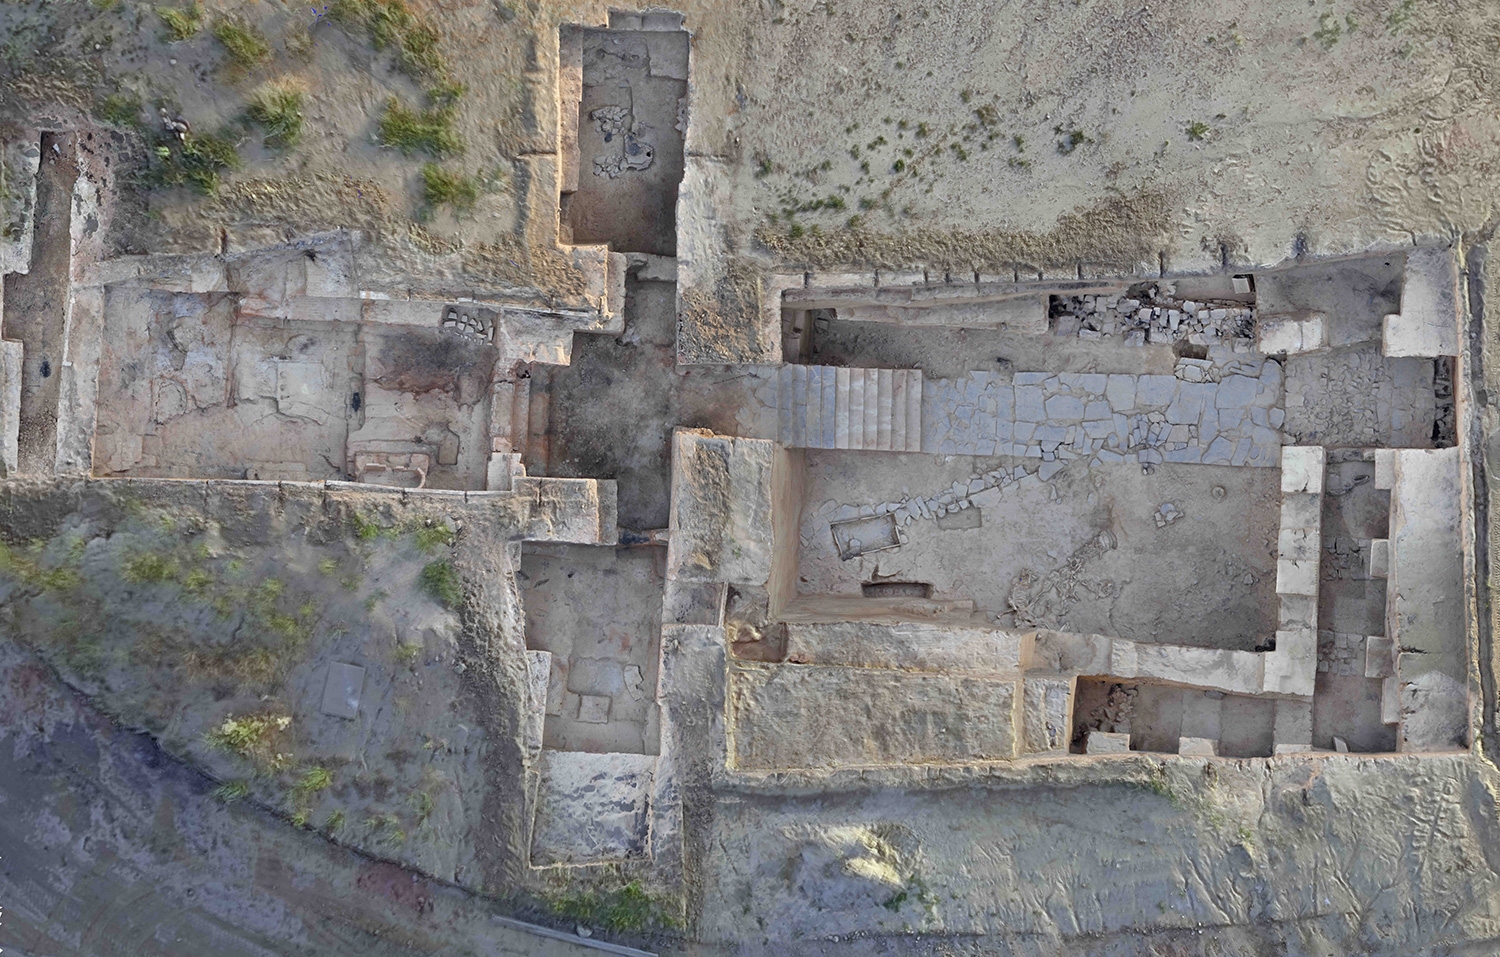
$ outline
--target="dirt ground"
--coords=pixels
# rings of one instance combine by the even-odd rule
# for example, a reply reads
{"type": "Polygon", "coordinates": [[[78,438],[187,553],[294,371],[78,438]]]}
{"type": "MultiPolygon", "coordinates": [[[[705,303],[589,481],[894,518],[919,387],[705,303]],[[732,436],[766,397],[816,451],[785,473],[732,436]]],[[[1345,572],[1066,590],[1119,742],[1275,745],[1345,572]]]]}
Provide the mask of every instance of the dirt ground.
{"type": "Polygon", "coordinates": [[[877,471],[860,467],[861,452],[810,451],[798,571],[801,595],[859,595],[862,582],[897,581],[931,583],[934,599],[972,599],[977,612],[1006,625],[1044,627],[1144,641],[1246,650],[1265,644],[1274,633],[1274,556],[1279,507],[1277,470],[1164,465],[1147,477],[1136,465],[1088,466],[1081,462],[1044,480],[1018,484],[995,503],[908,526],[902,548],[869,553],[854,561],[841,560],[829,531],[829,503],[861,507],[899,498],[904,487],[920,495],[939,491],[996,463],[957,455],[944,467],[925,457],[899,460],[877,471]],[[1160,528],[1153,520],[1163,503],[1171,503],[1187,517],[1160,528]],[[1079,582],[1063,581],[1065,566],[1078,553],[1089,556],[1076,574],[1079,582]],[[1107,532],[1111,547],[1095,551],[1089,546],[1107,532]],[[1018,618],[1013,610],[1024,601],[1030,614],[1018,618]]]}
{"type": "Polygon", "coordinates": [[[631,282],[627,285],[626,330],[620,337],[581,336],[576,339],[571,365],[549,369],[551,443],[547,465],[548,475],[616,478],[619,483],[619,521],[623,528],[641,531],[667,526],[670,494],[670,438],[673,427],[708,428],[733,434],[767,437],[775,421],[757,421],[752,391],[772,376],[763,369],[674,368],[675,288],[664,282],[631,282]]]}

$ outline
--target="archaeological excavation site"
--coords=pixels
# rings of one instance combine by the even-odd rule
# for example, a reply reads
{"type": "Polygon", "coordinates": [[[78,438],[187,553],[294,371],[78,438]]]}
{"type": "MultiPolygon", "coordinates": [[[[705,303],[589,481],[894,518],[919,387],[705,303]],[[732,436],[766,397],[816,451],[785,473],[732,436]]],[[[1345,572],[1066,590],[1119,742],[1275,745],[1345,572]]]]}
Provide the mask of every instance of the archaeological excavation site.
{"type": "Polygon", "coordinates": [[[0,952],[30,955],[1172,955],[1480,955],[1500,952],[1500,831],[1492,497],[1500,455],[1500,338],[1491,309],[1500,140],[1492,56],[1500,15],[1486,3],[1190,6],[764,3],[631,9],[549,0],[340,0],[303,10],[269,0],[15,2],[0,10],[0,952]]]}

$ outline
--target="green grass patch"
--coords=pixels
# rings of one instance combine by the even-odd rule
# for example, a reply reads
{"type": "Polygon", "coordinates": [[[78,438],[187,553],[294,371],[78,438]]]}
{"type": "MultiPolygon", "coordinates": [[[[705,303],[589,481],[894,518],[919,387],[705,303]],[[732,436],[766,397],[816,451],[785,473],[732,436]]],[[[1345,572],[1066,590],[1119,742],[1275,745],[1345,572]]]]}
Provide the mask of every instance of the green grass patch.
{"type": "Polygon", "coordinates": [[[409,796],[408,803],[419,825],[427,820],[433,810],[434,804],[432,796],[427,791],[416,791],[409,796]]]}
{"type": "Polygon", "coordinates": [[[361,541],[370,542],[378,538],[384,530],[383,526],[371,519],[367,518],[357,510],[350,513],[350,522],[356,538],[361,541]]]}
{"type": "Polygon", "coordinates": [[[399,149],[405,154],[424,153],[439,158],[462,153],[465,148],[455,128],[456,110],[450,103],[425,109],[410,108],[393,97],[388,101],[386,111],[380,120],[378,134],[382,144],[399,149]]]}
{"type": "Polygon", "coordinates": [[[365,819],[363,824],[372,837],[378,837],[381,843],[397,845],[405,843],[407,836],[406,832],[400,825],[400,820],[393,815],[374,815],[365,819]]]}
{"type": "Polygon", "coordinates": [[[234,803],[243,799],[249,795],[249,783],[242,780],[237,780],[224,783],[213,791],[213,796],[223,803],[234,803]]]}
{"type": "Polygon", "coordinates": [[[319,766],[305,768],[292,789],[302,799],[327,789],[332,784],[333,776],[329,769],[319,766]]]}
{"type": "Polygon", "coordinates": [[[1319,25],[1312,35],[1325,50],[1331,50],[1337,43],[1343,34],[1343,26],[1334,14],[1326,12],[1319,15],[1319,25]]]}
{"type": "Polygon", "coordinates": [[[282,149],[289,149],[297,145],[301,138],[304,124],[303,108],[305,96],[305,86],[296,78],[281,78],[262,85],[251,95],[247,109],[249,119],[264,130],[264,141],[267,146],[282,149]]]}
{"type": "Polygon", "coordinates": [[[422,169],[425,203],[433,208],[449,205],[461,210],[471,209],[478,198],[479,189],[477,181],[471,176],[447,171],[433,163],[426,163],[422,169]]]}
{"type": "Polygon", "coordinates": [[[122,564],[121,574],[126,581],[136,584],[161,584],[178,580],[180,568],[176,560],[170,556],[155,552],[138,552],[125,558],[122,564]]]}
{"type": "Polygon", "coordinates": [[[194,36],[203,28],[204,10],[201,3],[195,2],[187,8],[178,8],[163,6],[156,7],[156,13],[165,26],[167,40],[175,42],[187,40],[194,36]]]}
{"type": "Polygon", "coordinates": [[[561,895],[549,902],[553,914],[585,924],[617,932],[639,932],[651,927],[672,927],[677,923],[661,902],[646,891],[639,882],[633,881],[614,891],[604,892],[594,890],[561,895]]]}
{"type": "Polygon", "coordinates": [[[215,580],[212,574],[203,568],[196,568],[189,572],[183,582],[183,591],[196,595],[200,595],[206,592],[215,580]]]}
{"type": "Polygon", "coordinates": [[[424,567],[420,575],[420,583],[423,591],[443,606],[453,610],[461,606],[463,598],[461,579],[450,561],[438,561],[430,563],[424,567]]]}
{"type": "Polygon", "coordinates": [[[1410,23],[1415,11],[1415,0],[1400,0],[1390,11],[1387,17],[1387,26],[1391,34],[1397,34],[1410,23]]]}
{"type": "Polygon", "coordinates": [[[1211,131],[1209,125],[1201,121],[1194,121],[1187,126],[1185,131],[1187,136],[1190,141],[1201,141],[1206,139],[1211,131]]]}
{"type": "Polygon", "coordinates": [[[115,93],[107,96],[99,103],[96,113],[99,118],[112,125],[120,127],[140,127],[142,104],[139,97],[122,93],[115,93]]]}
{"type": "Polygon", "coordinates": [[[241,19],[229,17],[220,17],[215,20],[212,30],[213,35],[226,50],[233,61],[243,67],[252,67],[269,59],[271,52],[270,44],[258,28],[241,19]]]}
{"type": "Polygon", "coordinates": [[[31,588],[53,593],[70,591],[82,584],[82,578],[78,567],[82,554],[82,543],[76,548],[70,548],[67,556],[62,563],[49,566],[44,562],[42,553],[44,542],[34,543],[30,549],[17,550],[0,541],[0,572],[31,588]]]}

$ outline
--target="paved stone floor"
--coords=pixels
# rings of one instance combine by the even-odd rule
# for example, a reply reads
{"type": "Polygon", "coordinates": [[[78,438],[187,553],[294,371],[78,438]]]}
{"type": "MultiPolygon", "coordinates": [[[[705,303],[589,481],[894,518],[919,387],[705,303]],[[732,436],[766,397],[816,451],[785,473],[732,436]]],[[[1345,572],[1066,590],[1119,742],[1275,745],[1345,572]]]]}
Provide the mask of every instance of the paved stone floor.
{"type": "Polygon", "coordinates": [[[1278,467],[1283,422],[1281,365],[1274,360],[1236,356],[1220,361],[1181,359],[1175,375],[1020,372],[1010,375],[973,371],[961,379],[932,380],[925,385],[923,408],[923,452],[943,454],[1014,455],[1050,461],[1086,459],[1103,464],[1164,462],[1263,467],[1278,467]]]}

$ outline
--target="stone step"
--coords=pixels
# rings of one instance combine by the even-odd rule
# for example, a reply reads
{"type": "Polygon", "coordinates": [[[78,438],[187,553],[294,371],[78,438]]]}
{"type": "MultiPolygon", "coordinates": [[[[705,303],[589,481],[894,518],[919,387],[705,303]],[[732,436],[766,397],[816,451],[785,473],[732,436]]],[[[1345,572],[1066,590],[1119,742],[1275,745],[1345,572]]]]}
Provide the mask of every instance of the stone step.
{"type": "Polygon", "coordinates": [[[920,451],[922,373],[918,370],[862,369],[821,366],[783,365],[778,373],[777,390],[778,436],[783,445],[790,447],[890,451],[920,451]]]}

